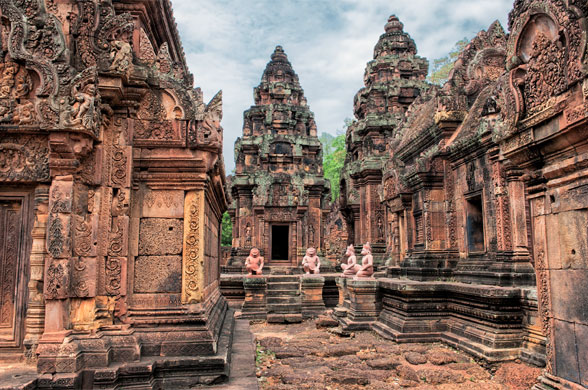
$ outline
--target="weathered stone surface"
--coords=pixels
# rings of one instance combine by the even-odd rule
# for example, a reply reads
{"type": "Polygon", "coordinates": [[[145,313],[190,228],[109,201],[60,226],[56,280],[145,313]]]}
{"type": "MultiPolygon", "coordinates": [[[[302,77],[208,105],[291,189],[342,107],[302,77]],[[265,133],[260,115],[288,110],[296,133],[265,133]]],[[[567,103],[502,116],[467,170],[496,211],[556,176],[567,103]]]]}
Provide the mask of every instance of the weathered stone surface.
{"type": "Polygon", "coordinates": [[[431,364],[438,365],[443,365],[453,363],[466,363],[467,359],[460,355],[449,351],[443,350],[432,350],[427,352],[426,357],[431,364]]]}
{"type": "Polygon", "coordinates": [[[222,94],[217,94],[207,106],[189,73],[169,1],[105,1],[6,1],[0,3],[2,19],[0,58],[0,310],[0,361],[25,361],[36,366],[37,376],[27,384],[19,380],[13,384],[19,388],[36,389],[118,388],[127,386],[185,388],[211,383],[227,376],[233,320],[218,287],[220,219],[227,206],[222,148],[222,94]],[[184,200],[190,189],[201,191],[200,204],[188,204],[198,223],[187,217],[192,234],[184,234],[184,200]],[[182,302],[181,289],[183,280],[198,298],[182,302]],[[189,249],[197,248],[197,258],[182,258],[184,241],[189,249]]]}
{"type": "Polygon", "coordinates": [[[317,328],[328,328],[335,327],[339,325],[338,321],[329,316],[319,316],[316,324],[317,328]]]}
{"type": "Polygon", "coordinates": [[[388,358],[370,359],[366,361],[367,365],[374,369],[385,370],[391,370],[396,368],[401,365],[400,360],[396,357],[386,357],[388,358]]]}
{"type": "Polygon", "coordinates": [[[417,376],[421,379],[427,383],[434,385],[442,384],[447,383],[462,383],[466,380],[462,374],[453,371],[445,370],[436,370],[422,369],[417,371],[417,376]]]}
{"type": "Polygon", "coordinates": [[[183,223],[181,219],[159,218],[142,218],[140,223],[139,232],[139,255],[178,255],[182,253],[183,237],[183,223]]]}
{"type": "Polygon", "coordinates": [[[408,352],[403,355],[407,362],[414,365],[418,365],[427,363],[427,359],[428,355],[426,356],[422,354],[415,352],[408,352]]]}
{"type": "Polygon", "coordinates": [[[452,390],[505,390],[527,378],[527,389],[534,383],[530,377],[530,373],[538,373],[540,369],[523,364],[498,364],[492,367],[502,373],[499,380],[492,377],[489,370],[477,363],[451,363],[440,366],[429,364],[415,366],[405,362],[404,355],[411,353],[423,356],[442,352],[453,353],[459,356],[459,360],[468,359],[465,354],[453,351],[438,344],[398,344],[378,337],[372,332],[357,331],[354,338],[344,339],[331,335],[326,329],[316,328],[317,320],[291,325],[259,323],[252,325],[252,329],[260,343],[269,346],[278,345],[283,354],[274,355],[265,353],[263,347],[257,361],[259,382],[261,390],[270,390],[281,389],[286,390],[335,388],[342,390],[356,390],[360,388],[378,389],[405,388],[452,390]],[[334,350],[333,345],[342,348],[354,347],[357,353],[332,355],[328,352],[334,350]],[[513,380],[507,381],[511,365],[518,366],[520,374],[513,375],[513,380]],[[290,357],[286,351],[299,353],[304,356],[290,357]],[[309,379],[304,381],[306,375],[309,379]]]}
{"type": "Polygon", "coordinates": [[[135,268],[134,291],[137,293],[177,293],[181,292],[181,278],[182,260],[181,256],[138,256],[135,261],[135,268]]]}
{"type": "Polygon", "coordinates": [[[142,213],[142,216],[146,218],[183,218],[184,212],[184,192],[175,190],[147,190],[144,194],[142,213]]]}
{"type": "Polygon", "coordinates": [[[236,161],[235,175],[231,179],[231,191],[233,202],[229,210],[233,223],[233,246],[235,253],[229,263],[243,264],[244,255],[253,247],[259,248],[268,265],[276,265],[297,267],[301,265],[305,248],[315,247],[321,257],[323,245],[323,214],[326,210],[329,187],[323,176],[322,162],[322,147],[318,138],[314,116],[308,106],[298,79],[282,47],[277,46],[263,74],[260,85],[254,91],[255,105],[244,113],[243,136],[235,141],[236,161]],[[254,206],[263,212],[251,213],[254,206]]]}

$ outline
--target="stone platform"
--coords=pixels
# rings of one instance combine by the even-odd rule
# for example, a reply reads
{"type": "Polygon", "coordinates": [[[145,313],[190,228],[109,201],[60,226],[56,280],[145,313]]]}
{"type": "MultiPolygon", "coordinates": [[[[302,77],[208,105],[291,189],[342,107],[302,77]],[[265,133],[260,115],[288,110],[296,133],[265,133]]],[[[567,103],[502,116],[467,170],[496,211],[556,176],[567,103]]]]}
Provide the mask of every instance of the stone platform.
{"type": "Polygon", "coordinates": [[[364,279],[336,278],[339,291],[339,303],[332,313],[344,332],[372,329],[385,338],[401,343],[429,343],[441,341],[491,363],[510,361],[519,359],[538,366],[545,366],[545,342],[538,336],[537,321],[533,316],[537,302],[533,288],[500,287],[487,285],[476,285],[454,282],[428,282],[391,278],[364,279]]]}
{"type": "Polygon", "coordinates": [[[332,273],[313,275],[304,275],[298,268],[290,267],[272,267],[264,270],[268,275],[250,276],[243,274],[221,274],[221,291],[230,303],[231,306],[237,310],[236,318],[267,320],[268,322],[283,323],[301,322],[305,318],[315,317],[324,312],[327,307],[334,307],[338,299],[338,293],[335,280],[340,274],[332,273]]]}
{"type": "MultiPolygon", "coordinates": [[[[146,344],[139,345],[137,352],[141,353],[135,358],[130,358],[121,350],[130,346],[122,338],[106,334],[98,334],[80,341],[79,345],[83,347],[97,341],[96,339],[109,340],[114,343],[107,353],[108,361],[106,367],[99,367],[74,373],[61,372],[53,374],[39,372],[35,366],[20,364],[0,364],[0,390],[85,389],[124,389],[128,388],[153,389],[183,389],[225,382],[229,377],[229,370],[235,325],[233,310],[225,310],[221,319],[218,339],[213,353],[208,354],[196,353],[189,355],[156,356],[145,353],[146,344]]],[[[78,351],[77,354],[71,352],[68,356],[83,357],[87,360],[97,361],[99,356],[78,351]]],[[[58,358],[57,365],[68,363],[66,358],[58,358]]],[[[139,332],[131,332],[137,340],[139,332]]]]}

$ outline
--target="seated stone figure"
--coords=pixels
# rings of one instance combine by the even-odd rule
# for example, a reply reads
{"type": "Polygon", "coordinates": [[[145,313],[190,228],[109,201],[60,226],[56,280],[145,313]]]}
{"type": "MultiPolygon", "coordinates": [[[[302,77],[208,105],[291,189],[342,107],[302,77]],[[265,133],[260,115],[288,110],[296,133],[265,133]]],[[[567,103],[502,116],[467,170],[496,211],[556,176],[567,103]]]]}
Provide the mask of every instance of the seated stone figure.
{"type": "Polygon", "coordinates": [[[303,259],[302,263],[304,270],[306,274],[316,274],[320,273],[320,260],[317,254],[316,249],[311,247],[306,250],[306,254],[303,259]]]}
{"type": "Polygon", "coordinates": [[[256,248],[252,248],[248,257],[245,262],[245,266],[249,275],[261,275],[264,264],[264,257],[260,255],[260,251],[256,248]]]}
{"type": "Polygon", "coordinates": [[[362,262],[361,266],[356,275],[357,278],[366,277],[370,277],[374,274],[373,263],[373,257],[371,253],[371,246],[369,242],[363,245],[361,254],[363,255],[362,262]]]}
{"type": "Polygon", "coordinates": [[[347,264],[342,264],[341,266],[343,270],[343,276],[346,277],[353,276],[359,271],[360,267],[357,263],[354,247],[353,245],[348,245],[345,255],[348,256],[347,264]]]}

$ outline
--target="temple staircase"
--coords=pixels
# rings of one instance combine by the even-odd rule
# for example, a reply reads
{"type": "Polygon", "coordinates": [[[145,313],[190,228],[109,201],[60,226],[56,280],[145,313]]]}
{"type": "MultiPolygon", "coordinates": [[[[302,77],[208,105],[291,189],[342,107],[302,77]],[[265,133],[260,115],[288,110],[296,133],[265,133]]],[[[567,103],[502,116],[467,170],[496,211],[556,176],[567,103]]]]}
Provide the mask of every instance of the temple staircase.
{"type": "Polygon", "coordinates": [[[302,321],[301,278],[297,275],[276,275],[270,274],[267,278],[267,321],[271,323],[293,323],[302,321]]]}

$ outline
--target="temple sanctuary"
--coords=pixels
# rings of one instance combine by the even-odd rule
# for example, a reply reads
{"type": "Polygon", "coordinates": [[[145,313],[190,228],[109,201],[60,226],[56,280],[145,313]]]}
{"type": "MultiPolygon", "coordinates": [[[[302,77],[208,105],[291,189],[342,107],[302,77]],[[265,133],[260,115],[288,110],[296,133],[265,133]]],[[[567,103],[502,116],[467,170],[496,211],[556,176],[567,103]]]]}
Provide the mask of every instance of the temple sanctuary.
{"type": "MultiPolygon", "coordinates": [[[[282,47],[277,45],[254,93],[254,105],[244,112],[242,136],[235,141],[236,170],[228,177],[223,163],[222,92],[206,102],[189,71],[169,0],[0,0],[0,390],[149,389],[227,388],[272,389],[270,382],[257,381],[255,361],[276,360],[282,373],[278,389],[311,388],[317,374],[340,378],[330,388],[348,389],[346,371],[365,372],[350,388],[372,388],[369,381],[399,375],[391,386],[435,386],[409,367],[427,364],[448,372],[468,363],[493,374],[507,363],[538,371],[526,388],[537,390],[588,390],[588,2],[575,0],[516,0],[505,27],[496,21],[475,36],[460,53],[444,85],[428,83],[429,61],[417,55],[417,46],[397,16],[382,15],[383,31],[365,68],[364,87],[346,98],[356,117],[345,134],[346,155],[339,183],[329,183],[323,172],[323,148],[299,79],[282,47]],[[288,350],[277,336],[254,340],[249,332],[262,327],[267,333],[274,322],[305,344],[288,350]],[[468,357],[462,362],[437,351],[436,364],[419,346],[449,346],[468,357]],[[226,211],[232,222],[232,247],[221,249],[221,218],[226,211]],[[315,333],[314,319],[329,328],[328,336],[303,338],[300,331],[307,322],[315,333]],[[232,381],[244,373],[239,364],[251,364],[251,386],[235,387],[232,381]],[[317,372],[287,376],[286,360],[317,372]],[[376,344],[355,351],[350,345],[369,333],[376,344]],[[413,355],[391,356],[397,351],[410,344],[413,355]],[[331,359],[331,366],[314,366],[319,357],[331,359]],[[279,354],[263,354],[268,347],[282,348],[279,354]],[[338,199],[331,200],[331,188],[340,188],[338,199]],[[344,354],[346,364],[333,363],[344,354]]],[[[260,376],[269,369],[258,366],[260,376]]]]}
{"type": "Polygon", "coordinates": [[[328,209],[329,182],[323,178],[322,155],[322,146],[317,136],[317,128],[298,78],[281,46],[277,46],[262,76],[261,83],[254,90],[255,105],[244,112],[243,136],[235,142],[236,166],[230,189],[233,201],[229,209],[233,226],[233,255],[230,265],[242,265],[251,248],[258,248],[265,257],[267,265],[296,267],[300,265],[306,248],[313,247],[320,250],[323,246],[325,220],[328,209]]]}

